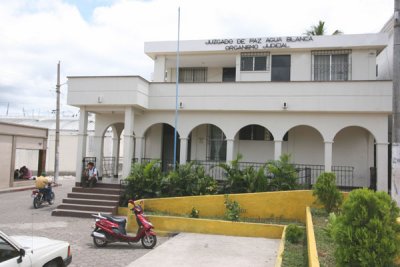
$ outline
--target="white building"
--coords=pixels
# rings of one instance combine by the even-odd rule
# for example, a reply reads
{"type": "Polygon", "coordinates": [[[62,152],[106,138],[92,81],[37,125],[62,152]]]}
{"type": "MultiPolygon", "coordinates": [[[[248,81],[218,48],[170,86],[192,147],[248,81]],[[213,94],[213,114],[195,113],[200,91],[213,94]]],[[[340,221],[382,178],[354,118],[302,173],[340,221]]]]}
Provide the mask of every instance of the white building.
{"type": "MultiPolygon", "coordinates": [[[[392,82],[388,80],[377,80],[376,73],[377,55],[388,45],[388,35],[384,33],[372,34],[300,37],[247,38],[180,41],[179,118],[177,129],[179,136],[178,156],[180,164],[194,159],[204,164],[222,160],[231,161],[240,152],[245,162],[261,163],[278,158],[283,153],[291,154],[293,163],[307,165],[312,169],[329,171],[333,170],[339,175],[338,184],[344,186],[370,186],[370,168],[377,171],[377,189],[388,192],[388,117],[392,110],[392,82]]],[[[86,145],[88,113],[94,113],[96,117],[95,130],[95,153],[99,170],[104,154],[104,134],[109,127],[113,128],[114,140],[113,157],[120,158],[119,144],[124,136],[123,176],[128,176],[133,159],[155,158],[163,161],[164,165],[172,161],[175,107],[176,73],[176,41],[145,43],[144,52],[154,60],[154,74],[152,83],[138,76],[68,77],[68,104],[80,108],[80,127],[77,162],[81,163],[83,158],[87,156],[86,145]]],[[[78,165],[77,174],[82,173],[78,165]]]]}
{"type": "MultiPolygon", "coordinates": [[[[78,142],[79,118],[65,117],[60,119],[60,125],[59,170],[61,175],[71,174],[75,175],[76,171],[76,159],[78,142]]],[[[39,127],[48,129],[46,161],[46,166],[45,171],[50,174],[54,174],[55,148],[55,135],[56,121],[54,117],[10,117],[6,116],[0,118],[0,122],[27,125],[35,127],[39,127]]],[[[17,147],[15,154],[15,168],[19,168],[24,165],[33,171],[34,175],[39,175],[37,166],[38,168],[39,153],[35,150],[23,147],[17,147]]],[[[86,150],[88,157],[95,157],[94,140],[94,119],[89,117],[88,130],[88,140],[86,150]]],[[[106,132],[104,139],[105,146],[104,150],[105,162],[107,162],[107,159],[112,156],[112,141],[111,132],[106,132]]],[[[109,171],[108,166],[104,166],[106,172],[109,171]]]]}

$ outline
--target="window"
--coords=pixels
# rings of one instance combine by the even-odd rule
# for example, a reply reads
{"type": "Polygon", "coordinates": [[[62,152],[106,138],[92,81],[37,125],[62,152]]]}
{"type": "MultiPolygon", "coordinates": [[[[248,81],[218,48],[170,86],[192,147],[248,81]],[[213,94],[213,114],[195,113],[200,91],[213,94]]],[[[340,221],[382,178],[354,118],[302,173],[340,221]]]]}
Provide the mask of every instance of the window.
{"type": "Polygon", "coordinates": [[[290,81],[290,75],[291,59],[290,55],[274,55],[273,54],[272,59],[271,81],[290,81]]]}
{"type": "Polygon", "coordinates": [[[235,82],[236,80],[236,68],[223,68],[223,82],[235,82]]]}
{"type": "Polygon", "coordinates": [[[255,140],[268,141],[272,141],[274,140],[272,134],[265,128],[259,125],[249,125],[247,126],[242,128],[239,132],[239,140],[255,140]]]}
{"type": "Polygon", "coordinates": [[[192,83],[207,82],[207,68],[200,67],[198,68],[179,68],[179,82],[181,82],[186,83],[184,82],[192,83]]]}
{"type": "Polygon", "coordinates": [[[313,80],[318,81],[344,81],[349,80],[350,76],[351,64],[351,50],[334,50],[330,51],[312,51],[313,69],[313,80]]]}
{"type": "Polygon", "coordinates": [[[241,56],[241,71],[268,71],[269,69],[269,61],[268,63],[269,57],[269,53],[242,53],[241,56]]]}
{"type": "Polygon", "coordinates": [[[207,131],[207,160],[220,161],[225,161],[226,159],[226,138],[222,130],[217,127],[213,125],[209,125],[207,131]]]}
{"type": "Polygon", "coordinates": [[[19,251],[2,238],[0,238],[0,263],[11,259],[19,256],[19,251]]]}

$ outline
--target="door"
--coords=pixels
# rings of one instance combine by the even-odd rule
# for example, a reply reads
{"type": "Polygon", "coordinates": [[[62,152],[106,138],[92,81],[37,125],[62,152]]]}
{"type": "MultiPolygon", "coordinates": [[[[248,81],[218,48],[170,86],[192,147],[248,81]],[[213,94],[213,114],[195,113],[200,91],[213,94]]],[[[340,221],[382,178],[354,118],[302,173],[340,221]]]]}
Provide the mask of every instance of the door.
{"type": "Polygon", "coordinates": [[[271,81],[290,81],[290,75],[291,59],[290,55],[274,55],[272,56],[272,60],[271,69],[272,67],[271,74],[271,81]]]}
{"type": "MultiPolygon", "coordinates": [[[[172,169],[174,154],[174,128],[171,126],[167,124],[163,124],[162,148],[162,170],[165,171],[172,169]]],[[[179,163],[180,149],[180,142],[179,133],[177,136],[176,161],[177,162],[179,163]]]]}

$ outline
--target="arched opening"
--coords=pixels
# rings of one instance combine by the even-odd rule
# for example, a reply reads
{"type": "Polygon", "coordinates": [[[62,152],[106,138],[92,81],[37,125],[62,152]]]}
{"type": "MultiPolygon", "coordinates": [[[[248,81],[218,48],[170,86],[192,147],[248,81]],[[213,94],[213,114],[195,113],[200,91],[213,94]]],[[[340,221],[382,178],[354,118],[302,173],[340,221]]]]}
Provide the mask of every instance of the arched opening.
{"type": "Polygon", "coordinates": [[[313,127],[306,125],[300,125],[293,127],[287,131],[283,138],[282,149],[282,153],[291,155],[291,160],[298,173],[299,183],[309,187],[316,182],[317,178],[324,170],[324,140],[320,132],[313,127]]]}
{"type": "Polygon", "coordinates": [[[226,137],[223,131],[217,126],[213,124],[201,124],[192,129],[189,135],[188,146],[188,161],[192,160],[199,161],[214,161],[212,162],[226,161],[226,137]]]}
{"type": "Polygon", "coordinates": [[[264,163],[269,160],[274,160],[274,137],[268,129],[263,126],[255,124],[251,124],[243,127],[236,133],[234,140],[234,155],[240,154],[243,156],[242,160],[246,162],[259,163],[264,163]]]}
{"type": "Polygon", "coordinates": [[[320,165],[324,165],[324,142],[323,138],[321,134],[318,130],[313,127],[306,125],[300,125],[292,128],[284,134],[283,140],[282,153],[291,154],[291,160],[297,164],[320,165]]]}
{"type": "Polygon", "coordinates": [[[123,133],[124,123],[116,123],[109,126],[104,132],[102,138],[103,138],[102,143],[102,178],[117,178],[122,175],[123,157],[123,133]]]}
{"type": "MultiPolygon", "coordinates": [[[[144,157],[142,158],[142,162],[147,162],[156,159],[161,161],[163,171],[167,171],[173,167],[174,157],[174,138],[175,128],[167,123],[158,123],[151,126],[145,131],[144,138],[144,157]]],[[[177,132],[176,162],[179,162],[180,152],[180,136],[177,132]]]]}
{"type": "Polygon", "coordinates": [[[376,189],[376,158],[375,139],[371,132],[364,128],[357,126],[350,126],[340,130],[335,136],[332,148],[332,161],[333,165],[341,166],[337,170],[333,169],[336,174],[338,183],[347,187],[368,187],[376,189]]]}

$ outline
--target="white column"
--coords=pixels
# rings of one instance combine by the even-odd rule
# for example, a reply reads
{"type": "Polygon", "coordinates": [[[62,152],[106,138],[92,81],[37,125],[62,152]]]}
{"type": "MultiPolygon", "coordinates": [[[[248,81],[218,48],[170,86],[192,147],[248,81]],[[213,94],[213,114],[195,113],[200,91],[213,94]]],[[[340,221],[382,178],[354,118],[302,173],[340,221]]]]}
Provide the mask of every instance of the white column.
{"type": "Polygon", "coordinates": [[[137,158],[137,162],[139,162],[139,164],[144,156],[143,153],[143,147],[144,137],[138,137],[137,135],[136,139],[136,143],[135,156],[137,158]]]}
{"type": "Polygon", "coordinates": [[[125,110],[125,114],[124,135],[124,150],[123,169],[122,178],[126,178],[130,173],[132,161],[134,150],[134,137],[133,133],[134,123],[134,111],[133,107],[126,107],[125,110]]]}
{"type": "Polygon", "coordinates": [[[187,161],[187,154],[188,142],[188,138],[180,138],[180,164],[185,164],[187,161]]]}
{"type": "Polygon", "coordinates": [[[325,141],[324,144],[325,144],[324,149],[324,158],[325,172],[331,172],[332,170],[332,151],[333,141],[325,141]]]}
{"type": "Polygon", "coordinates": [[[232,139],[226,139],[227,143],[226,156],[226,162],[229,163],[233,160],[234,156],[233,154],[234,148],[234,140],[232,139]]]}
{"type": "Polygon", "coordinates": [[[377,143],[376,146],[376,151],[377,171],[377,190],[380,191],[388,192],[388,143],[377,143]]]}
{"type": "Polygon", "coordinates": [[[96,168],[99,173],[99,176],[102,177],[103,173],[102,174],[103,168],[103,151],[104,141],[103,136],[95,136],[93,137],[94,139],[95,155],[96,159],[96,168]]]}
{"type": "Polygon", "coordinates": [[[279,160],[282,153],[282,140],[274,140],[274,160],[279,160]]]}
{"type": "Polygon", "coordinates": [[[77,151],[76,166],[76,182],[81,182],[82,175],[83,169],[82,170],[83,159],[86,155],[87,132],[88,118],[88,112],[87,112],[85,107],[81,107],[80,110],[79,124],[78,143],[77,151]]]}
{"type": "Polygon", "coordinates": [[[115,160],[115,164],[113,172],[114,172],[114,177],[118,177],[118,168],[119,162],[120,144],[120,138],[118,135],[117,137],[113,137],[113,140],[112,155],[115,160]]]}

